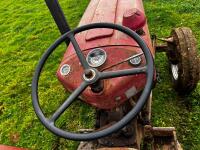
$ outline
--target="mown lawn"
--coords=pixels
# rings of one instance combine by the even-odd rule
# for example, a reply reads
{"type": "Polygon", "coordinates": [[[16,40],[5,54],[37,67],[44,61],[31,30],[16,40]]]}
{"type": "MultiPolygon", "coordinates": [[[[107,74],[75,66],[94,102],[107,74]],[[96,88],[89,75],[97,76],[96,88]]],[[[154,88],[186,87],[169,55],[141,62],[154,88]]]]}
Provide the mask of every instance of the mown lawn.
{"type": "MultiPolygon", "coordinates": [[[[35,67],[42,54],[56,38],[60,35],[47,9],[43,0],[1,0],[0,3],[0,92],[0,143],[9,145],[25,147],[32,149],[48,150],[53,149],[75,149],[78,143],[59,138],[52,134],[43,127],[37,118],[33,110],[31,100],[31,81],[35,67]]],[[[177,95],[173,89],[168,71],[168,66],[167,59],[164,52],[156,55],[156,65],[160,73],[161,81],[153,91],[153,124],[156,126],[176,126],[178,137],[185,150],[200,150],[200,85],[198,85],[196,90],[190,95],[184,98],[177,95]]],[[[172,27],[186,26],[191,27],[195,34],[200,45],[200,0],[187,0],[183,1],[179,0],[145,0],[145,6],[151,34],[157,34],[158,37],[169,36],[172,27]]],[[[51,114],[57,107],[67,96],[64,90],[55,77],[55,72],[66,48],[64,43],[50,58],[41,77],[39,93],[41,104],[46,114],[51,114]]],[[[94,110],[77,101],[58,121],[59,125],[72,130],[79,128],[87,128],[92,127],[93,121],[90,119],[94,117],[94,110]]],[[[73,29],[77,25],[89,1],[90,0],[60,0],[70,25],[73,29]]]]}

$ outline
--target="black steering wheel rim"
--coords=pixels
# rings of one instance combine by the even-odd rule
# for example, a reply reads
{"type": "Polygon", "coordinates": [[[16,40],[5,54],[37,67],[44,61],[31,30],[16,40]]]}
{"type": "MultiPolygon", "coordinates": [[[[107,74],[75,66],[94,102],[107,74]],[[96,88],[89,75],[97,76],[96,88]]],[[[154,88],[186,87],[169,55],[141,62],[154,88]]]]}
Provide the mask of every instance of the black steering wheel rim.
{"type": "Polygon", "coordinates": [[[126,27],[120,25],[108,23],[93,23],[95,24],[90,24],[79,27],[62,35],[59,39],[55,41],[43,55],[38,64],[32,81],[32,101],[35,112],[37,116],[43,125],[49,130],[55,134],[61,137],[68,139],[79,141],[84,141],[93,140],[104,137],[113,133],[119,130],[128,124],[131,120],[135,118],[141,110],[145,104],[151,92],[153,82],[154,68],[154,64],[152,56],[150,51],[148,47],[143,40],[138,34],[126,27]],[[128,35],[136,41],[144,53],[146,60],[146,75],[147,79],[146,80],[146,84],[142,93],[138,101],[134,107],[119,121],[115,124],[105,129],[98,131],[90,133],[80,133],[82,134],[69,132],[56,127],[53,122],[46,118],[43,113],[41,107],[40,109],[38,94],[38,83],[41,72],[44,65],[46,61],[53,51],[63,42],[68,38],[69,38],[70,33],[74,35],[81,32],[82,32],[86,30],[93,29],[96,28],[103,28],[114,29],[122,32],[128,35]]]}

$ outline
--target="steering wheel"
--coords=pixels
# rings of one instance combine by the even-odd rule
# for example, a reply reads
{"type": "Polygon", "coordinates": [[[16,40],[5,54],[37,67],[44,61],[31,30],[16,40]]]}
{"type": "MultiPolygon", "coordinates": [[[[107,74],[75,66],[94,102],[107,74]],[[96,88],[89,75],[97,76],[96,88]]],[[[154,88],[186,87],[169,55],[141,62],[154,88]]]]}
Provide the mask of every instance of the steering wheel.
{"type": "Polygon", "coordinates": [[[55,134],[61,137],[68,139],[80,141],[84,141],[93,140],[104,137],[113,133],[119,130],[124,127],[133,119],[138,115],[145,104],[150,94],[152,86],[153,80],[154,68],[154,64],[152,56],[150,51],[148,47],[143,40],[138,34],[126,27],[120,25],[108,23],[93,23],[95,24],[90,24],[79,27],[73,30],[68,32],[63,35],[52,44],[43,55],[37,66],[32,82],[32,100],[34,109],[36,114],[43,125],[49,130],[55,134]],[[142,93],[136,105],[119,121],[108,128],[89,133],[75,133],[66,131],[55,126],[55,122],[60,116],[88,86],[100,80],[131,75],[139,74],[144,72],[146,75],[146,84],[142,93]],[[94,29],[95,28],[103,28],[114,29],[122,32],[128,35],[138,43],[143,52],[146,59],[146,64],[144,67],[114,71],[105,72],[101,72],[96,69],[89,66],[75,38],[75,35],[86,30],[94,29]],[[41,72],[44,65],[46,61],[53,51],[63,42],[68,38],[74,47],[76,53],[84,70],[83,77],[83,81],[79,87],[75,90],[72,93],[68,98],[55,112],[50,119],[45,117],[41,109],[39,104],[38,91],[38,83],[41,72]]]}

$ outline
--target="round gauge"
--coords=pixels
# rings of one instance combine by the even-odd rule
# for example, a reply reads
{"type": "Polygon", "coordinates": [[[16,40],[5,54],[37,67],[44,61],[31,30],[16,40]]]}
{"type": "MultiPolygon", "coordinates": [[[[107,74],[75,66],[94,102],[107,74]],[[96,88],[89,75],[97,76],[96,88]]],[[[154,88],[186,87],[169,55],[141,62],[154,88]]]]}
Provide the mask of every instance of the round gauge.
{"type": "Polygon", "coordinates": [[[139,56],[137,57],[136,57],[130,60],[130,63],[135,66],[136,66],[140,65],[142,60],[140,56],[139,56]]]}
{"type": "Polygon", "coordinates": [[[107,54],[106,53],[103,49],[97,48],[89,52],[86,59],[88,63],[91,67],[98,67],[102,66],[105,62],[107,58],[107,54]]]}
{"type": "Polygon", "coordinates": [[[68,64],[64,64],[60,69],[60,71],[61,75],[65,76],[69,74],[70,70],[70,66],[68,64]]]}

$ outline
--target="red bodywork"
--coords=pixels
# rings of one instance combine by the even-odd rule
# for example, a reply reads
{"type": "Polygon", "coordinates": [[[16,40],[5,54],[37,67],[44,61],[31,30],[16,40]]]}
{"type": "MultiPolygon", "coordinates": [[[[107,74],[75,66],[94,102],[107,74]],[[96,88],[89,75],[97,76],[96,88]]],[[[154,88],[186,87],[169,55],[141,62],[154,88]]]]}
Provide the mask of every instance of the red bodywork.
{"type": "MultiPolygon", "coordinates": [[[[152,47],[151,41],[147,24],[144,13],[144,10],[142,0],[91,0],[91,1],[82,18],[79,25],[80,26],[87,24],[98,22],[108,22],[123,25],[135,30],[143,29],[145,34],[141,36],[144,40],[150,49],[153,57],[155,53],[152,47]]],[[[112,71],[117,70],[130,69],[134,67],[127,62],[105,70],[104,69],[125,59],[137,53],[140,53],[141,51],[136,42],[126,35],[118,31],[110,29],[93,29],[80,33],[76,35],[76,39],[86,58],[89,51],[93,49],[98,47],[104,49],[107,54],[107,59],[104,65],[96,69],[103,71],[112,71]]],[[[136,94],[141,91],[144,87],[146,80],[145,74],[137,74],[139,75],[127,76],[104,80],[104,90],[100,93],[96,94],[91,91],[90,86],[82,93],[81,98],[82,100],[91,105],[101,109],[112,109],[120,105],[128,99],[136,94]]],[[[72,91],[76,89],[82,82],[83,69],[79,62],[74,50],[73,46],[70,44],[65,54],[63,59],[57,72],[57,76],[60,81],[67,90],[72,91]],[[65,76],[60,75],[60,67],[65,64],[70,65],[71,69],[69,74],[65,76]]],[[[145,65],[145,60],[143,55],[142,62],[140,67],[145,65]]]]}
{"type": "Polygon", "coordinates": [[[14,147],[5,145],[0,145],[0,150],[29,150],[25,148],[23,148],[14,147]]]}

